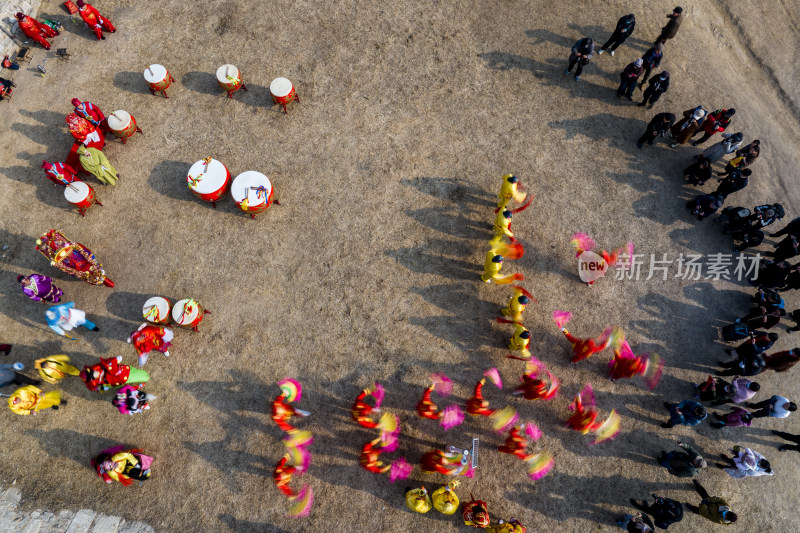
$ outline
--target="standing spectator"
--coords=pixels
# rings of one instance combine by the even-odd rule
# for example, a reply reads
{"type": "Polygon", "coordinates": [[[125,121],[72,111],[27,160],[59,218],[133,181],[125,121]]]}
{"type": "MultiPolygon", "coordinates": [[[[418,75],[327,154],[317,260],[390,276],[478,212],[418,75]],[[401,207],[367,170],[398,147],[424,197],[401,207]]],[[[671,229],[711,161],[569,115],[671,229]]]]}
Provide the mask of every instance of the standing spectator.
{"type": "Polygon", "coordinates": [[[629,533],[654,533],[654,527],[650,518],[647,514],[642,513],[635,515],[627,514],[617,520],[618,526],[629,533]]]}
{"type": "Polygon", "coordinates": [[[714,163],[725,155],[732,153],[740,146],[743,139],[743,135],[740,131],[734,134],[721,134],[724,138],[723,140],[709,147],[702,153],[702,157],[714,163]]]}
{"type": "Polygon", "coordinates": [[[0,364],[0,388],[4,387],[13,383],[21,386],[24,385],[37,385],[41,382],[28,377],[21,373],[20,372],[25,368],[21,363],[17,362],[16,363],[0,364]]]}
{"type": "Polygon", "coordinates": [[[664,43],[669,39],[674,38],[679,28],[682,21],[682,13],[683,11],[681,7],[675,7],[672,13],[668,14],[667,17],[669,20],[667,24],[662,28],[661,33],[654,43],[664,43]]]}
{"type": "Polygon", "coordinates": [[[790,332],[800,331],[800,308],[789,313],[789,317],[797,324],[787,330],[790,332]]]}
{"type": "Polygon", "coordinates": [[[734,395],[735,391],[733,385],[720,378],[716,378],[709,375],[706,381],[699,384],[693,385],[697,392],[694,396],[703,402],[714,402],[712,405],[727,403],[734,395]]]}
{"type": "Polygon", "coordinates": [[[773,395],[770,399],[755,403],[745,403],[748,407],[759,410],[751,414],[755,418],[764,417],[787,418],[792,412],[797,410],[797,405],[786,398],[778,395],[773,395]]]}
{"type": "Polygon", "coordinates": [[[700,424],[707,416],[707,411],[700,403],[690,400],[686,400],[679,403],[674,403],[664,402],[664,406],[670,412],[670,420],[660,425],[664,428],[670,428],[676,425],[681,425],[694,426],[700,424]]]}
{"type": "Polygon", "coordinates": [[[730,402],[737,404],[751,399],[760,389],[760,385],[756,382],[754,382],[745,378],[736,377],[732,382],[732,384],[736,390],[736,392],[730,402]]]}
{"type": "Polygon", "coordinates": [[[739,358],[729,362],[718,361],[718,364],[726,369],[717,373],[720,376],[734,376],[738,375],[751,376],[755,376],[762,372],[765,365],[763,358],[757,354],[740,357],[739,358]]]}
{"type": "MultiPolygon", "coordinates": [[[[684,180],[688,181],[692,184],[701,186],[709,179],[712,177],[712,169],[709,161],[701,158],[701,159],[692,164],[683,171],[684,176],[684,180]]],[[[675,146],[674,142],[671,146],[675,146]]]]}
{"type": "Polygon", "coordinates": [[[777,237],[790,234],[795,235],[800,234],[800,217],[797,217],[789,222],[783,229],[771,235],[773,237],[777,237]]]}
{"type": "Polygon", "coordinates": [[[764,355],[763,357],[765,364],[765,370],[772,370],[776,372],[786,372],[800,360],[800,349],[796,348],[790,350],[764,355]]]}
{"type": "Polygon", "coordinates": [[[675,121],[675,115],[671,113],[659,113],[653,117],[642,136],[637,141],[637,147],[641,149],[645,141],[650,145],[652,145],[654,141],[659,135],[663,137],[675,121]]]}
{"type": "Polygon", "coordinates": [[[580,77],[583,71],[584,66],[588,64],[591,58],[594,54],[594,47],[593,40],[587,37],[580,40],[575,43],[572,48],[568,66],[564,73],[565,76],[570,74],[574,66],[577,64],[577,68],[575,74],[575,81],[580,81],[580,77]]]}
{"type": "Polygon", "coordinates": [[[748,217],[747,222],[751,224],[755,227],[762,228],[772,224],[778,220],[782,220],[783,216],[785,216],[785,211],[783,207],[779,202],[774,204],[766,204],[754,207],[752,214],[748,217]]]}
{"type": "Polygon", "coordinates": [[[644,75],[641,79],[640,84],[640,88],[641,90],[649,77],[652,69],[658,68],[663,57],[663,44],[659,43],[647,50],[642,57],[643,61],[643,65],[645,70],[644,75]]]}
{"type": "Polygon", "coordinates": [[[735,171],[728,176],[722,179],[715,192],[724,199],[731,194],[743,189],[748,185],[749,177],[753,172],[749,169],[745,168],[745,169],[735,171]]]}
{"type": "Polygon", "coordinates": [[[750,165],[757,159],[760,154],[760,140],[753,140],[751,143],[744,147],[737,150],[736,155],[745,158],[743,162],[745,167],[750,165]]]}
{"type": "Polygon", "coordinates": [[[767,288],[782,288],[787,282],[787,278],[793,270],[792,265],[787,261],[769,262],[760,268],[757,279],[749,281],[755,286],[767,288]]]}
{"type": "Polygon", "coordinates": [[[786,440],[788,440],[796,444],[795,446],[784,444],[779,446],[778,450],[780,451],[795,450],[800,452],[800,435],[795,435],[788,433],[775,430],[772,430],[772,433],[786,440]]]}
{"type": "Polygon", "coordinates": [[[787,276],[778,290],[782,291],[791,290],[795,290],[800,289],[800,264],[795,265],[791,265],[785,261],[780,264],[785,264],[789,265],[789,271],[787,272],[787,276]]]}
{"type": "Polygon", "coordinates": [[[668,91],[670,80],[670,76],[668,71],[662,71],[658,76],[650,79],[648,84],[648,88],[644,91],[643,100],[638,106],[644,106],[649,103],[648,108],[652,108],[655,103],[659,100],[662,94],[668,91]]]}
{"type": "Polygon", "coordinates": [[[714,194],[709,194],[705,195],[701,195],[690,201],[686,204],[692,215],[697,216],[698,221],[703,219],[713,215],[722,207],[724,201],[724,197],[714,194]]]}
{"type": "Polygon", "coordinates": [[[696,133],[703,132],[703,136],[698,140],[693,142],[692,145],[696,146],[703,143],[713,136],[716,132],[724,132],[729,126],[733,116],[735,115],[735,109],[732,108],[728,109],[719,109],[709,114],[702,124],[702,129],[696,133]]]}
{"type": "Polygon", "coordinates": [[[617,91],[617,97],[621,97],[624,95],[627,99],[632,100],[633,92],[636,86],[637,80],[643,71],[643,60],[640,58],[626,66],[624,70],[620,74],[621,81],[617,91]]]}
{"type": "Polygon", "coordinates": [[[738,517],[735,513],[731,511],[728,502],[719,497],[711,497],[702,485],[696,480],[692,480],[695,489],[701,497],[702,500],[699,506],[695,506],[689,503],[684,504],[689,510],[717,524],[728,524],[735,523],[738,517]]]}
{"type": "MultiPolygon", "coordinates": [[[[736,319],[736,323],[742,323],[752,330],[759,328],[770,329],[779,323],[782,317],[786,314],[784,309],[773,307],[768,308],[762,305],[752,307],[744,317],[736,319]]],[[[742,351],[737,350],[737,354],[744,356],[747,352],[756,353],[761,353],[770,347],[774,342],[773,338],[768,336],[765,340],[765,336],[762,332],[759,339],[755,339],[755,333],[751,337],[752,344],[749,340],[738,348],[745,348],[749,343],[752,347],[752,350],[742,351]]],[[[774,338],[777,341],[777,334],[774,338]]]]}
{"type": "Polygon", "coordinates": [[[675,123],[670,130],[670,135],[674,140],[669,147],[675,147],[686,144],[694,134],[701,126],[706,113],[702,106],[697,107],[683,112],[683,119],[675,123]]]}
{"type": "Polygon", "coordinates": [[[762,455],[750,449],[736,445],[730,451],[736,455],[733,459],[725,454],[720,454],[721,458],[725,461],[725,464],[717,464],[716,466],[722,469],[732,477],[738,479],[746,477],[753,477],[765,475],[772,476],[774,473],[768,460],[762,455]]]}
{"type": "Polygon", "coordinates": [[[615,29],[608,41],[602,46],[598,52],[598,55],[602,55],[607,48],[611,56],[613,57],[616,49],[620,45],[633,33],[636,23],[634,14],[629,14],[620,18],[618,21],[615,29]]]}
{"type": "MultiPolygon", "coordinates": [[[[759,331],[754,331],[750,334],[750,338],[735,349],[726,349],[725,351],[735,359],[763,353],[773,346],[778,339],[778,335],[774,333],[767,333],[759,331]]],[[[760,314],[767,308],[762,306],[753,308],[755,313],[760,314]]],[[[739,324],[741,319],[737,319],[739,324]]]]}
{"type": "Polygon", "coordinates": [[[732,237],[741,243],[735,246],[736,251],[741,252],[748,248],[759,246],[763,241],[765,236],[764,232],[756,228],[751,228],[732,232],[732,237]]]}
{"type": "Polygon", "coordinates": [[[662,451],[657,460],[670,474],[679,477],[694,477],[701,470],[707,466],[705,459],[695,450],[688,445],[678,441],[678,445],[685,451],[672,451],[670,452],[662,451]]]}
{"type": "Polygon", "coordinates": [[[668,529],[669,526],[682,520],[683,516],[683,509],[681,503],[675,500],[654,494],[652,496],[654,500],[653,504],[648,505],[646,501],[639,502],[632,498],[629,500],[632,505],[643,512],[648,513],[652,516],[655,526],[662,529],[668,529]]]}
{"type": "Polygon", "coordinates": [[[775,248],[775,252],[767,252],[774,257],[774,261],[780,262],[794,257],[800,254],[800,241],[796,234],[791,234],[781,241],[775,248]]]}
{"type": "Polygon", "coordinates": [[[753,417],[751,413],[745,409],[734,405],[729,413],[721,415],[714,413],[715,421],[710,422],[710,425],[715,428],[751,426],[753,417]]]}

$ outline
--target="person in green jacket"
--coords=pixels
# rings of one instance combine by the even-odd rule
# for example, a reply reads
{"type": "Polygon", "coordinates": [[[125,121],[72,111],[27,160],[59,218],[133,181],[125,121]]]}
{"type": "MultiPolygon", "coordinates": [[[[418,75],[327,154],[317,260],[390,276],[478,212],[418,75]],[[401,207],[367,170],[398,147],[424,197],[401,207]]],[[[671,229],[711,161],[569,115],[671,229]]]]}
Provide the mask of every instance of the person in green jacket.
{"type": "Polygon", "coordinates": [[[711,497],[703,486],[696,480],[692,480],[695,489],[702,498],[700,505],[696,506],[689,503],[685,503],[686,508],[695,513],[717,524],[729,525],[735,523],[738,517],[730,508],[728,502],[719,497],[711,497]]]}
{"type": "Polygon", "coordinates": [[[80,163],[84,170],[92,174],[105,184],[116,185],[116,182],[119,178],[119,174],[109,161],[103,152],[95,148],[81,145],[77,151],[80,163]]]}
{"type": "Polygon", "coordinates": [[[672,451],[670,452],[662,451],[657,460],[660,464],[668,470],[672,475],[680,477],[694,477],[699,471],[707,466],[705,459],[695,450],[687,444],[678,441],[678,445],[686,451],[672,451]]]}

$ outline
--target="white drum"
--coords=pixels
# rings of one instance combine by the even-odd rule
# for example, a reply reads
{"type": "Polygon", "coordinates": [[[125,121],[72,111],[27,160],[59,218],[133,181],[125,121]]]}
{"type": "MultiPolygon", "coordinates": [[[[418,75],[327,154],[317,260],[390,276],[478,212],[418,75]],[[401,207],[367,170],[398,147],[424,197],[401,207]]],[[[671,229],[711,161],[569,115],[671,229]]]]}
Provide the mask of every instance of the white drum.
{"type": "Polygon", "coordinates": [[[152,297],[146,301],[143,307],[143,318],[152,323],[157,324],[167,324],[170,319],[170,302],[168,299],[161,297],[152,297]]]}
{"type": "Polygon", "coordinates": [[[178,325],[195,329],[195,330],[202,320],[205,312],[202,306],[195,299],[184,299],[175,303],[172,309],[172,317],[174,322],[178,325]]]}
{"type": "Polygon", "coordinates": [[[231,179],[230,173],[226,166],[216,159],[210,158],[206,158],[193,164],[190,169],[187,178],[187,183],[194,194],[204,200],[214,203],[225,194],[231,179]]]}
{"type": "Polygon", "coordinates": [[[238,68],[231,64],[226,64],[219,67],[216,72],[216,77],[219,85],[224,89],[230,91],[235,91],[241,86],[242,80],[238,68]]]}
{"type": "Polygon", "coordinates": [[[147,83],[152,85],[156,85],[160,84],[164,82],[168,79],[168,73],[167,69],[163,65],[157,64],[151,64],[144,72],[144,77],[147,83]]]}
{"type": "Polygon", "coordinates": [[[89,207],[91,204],[90,196],[93,197],[93,191],[84,181],[75,181],[65,187],[64,194],[66,199],[70,204],[82,207],[89,207]]]}
{"type": "Polygon", "coordinates": [[[234,201],[237,206],[244,211],[253,214],[266,210],[272,202],[272,188],[271,183],[267,176],[261,173],[254,171],[247,171],[238,175],[233,181],[231,188],[231,194],[234,201]]]}
{"type": "Polygon", "coordinates": [[[107,122],[110,129],[114,132],[122,132],[130,126],[131,122],[131,115],[122,109],[115,111],[107,117],[107,122]]]}
{"type": "Polygon", "coordinates": [[[277,99],[284,98],[288,96],[293,90],[293,86],[291,82],[287,78],[283,77],[278,77],[271,82],[270,87],[270,91],[271,95],[277,99]]]}

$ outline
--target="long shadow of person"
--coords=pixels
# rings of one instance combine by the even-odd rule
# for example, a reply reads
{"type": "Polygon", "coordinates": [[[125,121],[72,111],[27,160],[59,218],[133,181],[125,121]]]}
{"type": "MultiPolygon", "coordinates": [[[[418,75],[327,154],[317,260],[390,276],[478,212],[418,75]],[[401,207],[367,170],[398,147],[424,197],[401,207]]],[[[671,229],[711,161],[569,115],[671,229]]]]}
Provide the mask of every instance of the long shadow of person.
{"type": "Polygon", "coordinates": [[[457,204],[466,207],[468,203],[480,207],[494,207],[493,196],[482,189],[461,178],[427,177],[417,177],[409,179],[401,179],[400,183],[414,188],[421,192],[438,199],[449,200],[457,204]]]}
{"type": "Polygon", "coordinates": [[[385,255],[390,257],[410,271],[423,274],[434,274],[456,280],[472,281],[480,277],[480,272],[476,264],[453,258],[465,256],[452,249],[462,247],[461,243],[439,239],[430,241],[427,245],[383,251],[385,255]]]}
{"type": "Polygon", "coordinates": [[[27,435],[32,436],[39,440],[45,451],[52,457],[63,457],[71,460],[86,468],[90,468],[90,460],[101,451],[122,444],[117,441],[65,429],[53,429],[49,430],[34,428],[23,431],[27,435]]]}

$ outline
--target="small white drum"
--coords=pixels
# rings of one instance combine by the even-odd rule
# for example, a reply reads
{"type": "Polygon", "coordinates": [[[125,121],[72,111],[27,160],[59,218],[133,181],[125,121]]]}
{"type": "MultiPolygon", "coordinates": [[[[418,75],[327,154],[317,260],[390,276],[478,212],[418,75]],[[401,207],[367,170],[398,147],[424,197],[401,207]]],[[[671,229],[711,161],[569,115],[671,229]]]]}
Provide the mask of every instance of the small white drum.
{"type": "Polygon", "coordinates": [[[270,85],[270,92],[274,103],[282,106],[286,114],[287,112],[286,107],[291,101],[296,100],[299,102],[299,98],[290,80],[284,77],[280,77],[273,80],[270,85]]]}
{"type": "Polygon", "coordinates": [[[66,200],[71,204],[77,207],[83,217],[87,209],[95,204],[102,205],[96,198],[94,189],[83,181],[76,180],[66,186],[64,193],[66,200]]]}
{"type": "Polygon", "coordinates": [[[270,180],[264,174],[254,171],[247,171],[238,175],[233,181],[231,188],[231,195],[236,205],[243,211],[250,214],[251,218],[255,218],[255,214],[266,210],[272,202],[272,196],[273,192],[270,180]]]}
{"type": "Polygon", "coordinates": [[[151,64],[144,72],[144,77],[152,94],[158,92],[162,92],[165,97],[168,97],[166,91],[171,85],[174,80],[164,65],[156,64],[151,64]]]}
{"type": "Polygon", "coordinates": [[[163,325],[169,323],[170,319],[170,310],[171,304],[169,300],[162,297],[152,297],[146,301],[143,307],[143,318],[149,322],[154,324],[163,325]]]}
{"type": "Polygon", "coordinates": [[[229,98],[232,98],[234,92],[240,89],[247,91],[246,85],[244,86],[240,72],[236,66],[230,64],[226,64],[219,67],[216,72],[216,76],[219,86],[226,91],[229,98]]]}
{"type": "Polygon", "coordinates": [[[202,160],[198,161],[192,165],[187,176],[187,182],[189,187],[196,196],[206,201],[211,202],[214,208],[215,204],[225,193],[230,183],[231,177],[230,173],[226,166],[219,161],[210,157],[202,160]]]}
{"type": "Polygon", "coordinates": [[[129,137],[133,136],[137,132],[143,132],[138,126],[134,117],[124,110],[117,110],[107,117],[107,123],[109,128],[114,135],[119,138],[125,143],[129,137]]]}
{"type": "Polygon", "coordinates": [[[172,309],[172,318],[175,323],[180,326],[191,328],[197,332],[197,327],[201,322],[206,312],[200,304],[194,299],[184,299],[175,303],[172,309]]]}

